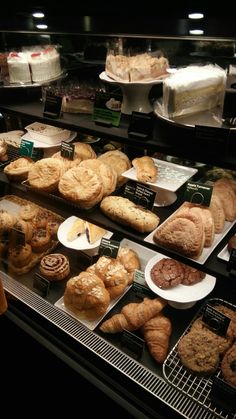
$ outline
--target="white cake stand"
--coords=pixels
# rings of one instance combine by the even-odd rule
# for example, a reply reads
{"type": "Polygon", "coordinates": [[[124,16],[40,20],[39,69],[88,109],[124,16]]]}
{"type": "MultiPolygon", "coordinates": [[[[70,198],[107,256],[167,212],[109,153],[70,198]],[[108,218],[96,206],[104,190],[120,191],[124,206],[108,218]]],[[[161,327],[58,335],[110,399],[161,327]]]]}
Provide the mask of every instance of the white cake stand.
{"type": "Polygon", "coordinates": [[[118,81],[112,79],[106,75],[105,71],[98,75],[102,81],[119,85],[122,91],[123,95],[123,99],[122,103],[121,112],[128,115],[131,115],[133,111],[145,113],[149,113],[153,111],[153,108],[149,100],[149,95],[152,85],[163,83],[161,79],[157,80],[143,81],[132,82],[118,81]]]}

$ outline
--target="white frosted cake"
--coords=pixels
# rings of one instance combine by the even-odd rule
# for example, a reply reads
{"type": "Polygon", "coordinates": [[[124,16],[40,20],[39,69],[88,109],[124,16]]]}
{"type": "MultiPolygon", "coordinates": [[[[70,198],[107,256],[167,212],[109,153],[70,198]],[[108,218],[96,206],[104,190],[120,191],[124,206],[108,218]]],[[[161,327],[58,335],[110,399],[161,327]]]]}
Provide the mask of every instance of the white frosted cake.
{"type": "Polygon", "coordinates": [[[61,73],[60,57],[57,51],[54,47],[49,47],[44,50],[40,52],[34,52],[29,54],[28,58],[31,70],[32,76],[32,82],[40,82],[44,81],[58,77],[61,73]]]}
{"type": "Polygon", "coordinates": [[[175,117],[213,109],[219,107],[222,112],[226,81],[226,72],[221,68],[210,64],[205,66],[191,66],[184,68],[178,70],[163,82],[163,112],[165,116],[171,118],[175,117]]]}
{"type": "Polygon", "coordinates": [[[157,57],[152,56],[147,53],[139,54],[140,55],[130,56],[108,54],[106,58],[105,71],[108,76],[115,80],[120,81],[132,82],[139,81],[145,81],[154,80],[159,78],[167,73],[168,64],[168,60],[163,56],[157,57]]]}
{"type": "Polygon", "coordinates": [[[42,50],[40,50],[21,52],[11,52],[7,58],[9,73],[10,83],[20,83],[43,82],[57,77],[62,73],[59,54],[54,46],[50,46],[42,50]]]}
{"type": "Polygon", "coordinates": [[[7,60],[9,73],[10,83],[30,83],[31,81],[31,76],[30,69],[27,57],[24,53],[11,52],[8,57],[7,60]]]}

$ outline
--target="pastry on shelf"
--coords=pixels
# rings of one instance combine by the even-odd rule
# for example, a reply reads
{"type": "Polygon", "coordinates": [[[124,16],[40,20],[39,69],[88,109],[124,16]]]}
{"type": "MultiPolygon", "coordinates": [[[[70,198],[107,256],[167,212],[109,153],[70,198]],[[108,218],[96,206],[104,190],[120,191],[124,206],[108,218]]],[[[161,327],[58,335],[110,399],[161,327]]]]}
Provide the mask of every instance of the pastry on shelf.
{"type": "Polygon", "coordinates": [[[70,271],[70,266],[69,259],[64,255],[60,253],[53,253],[55,254],[50,254],[46,255],[41,259],[39,267],[40,273],[47,279],[51,281],[59,281],[64,279],[69,275],[70,271]]]}
{"type": "Polygon", "coordinates": [[[110,298],[109,294],[104,285],[103,281],[93,273],[82,271],[79,275],[68,280],[64,294],[64,303],[67,308],[80,317],[87,320],[91,321],[95,320],[104,315],[108,307],[110,302],[110,298]]]}
{"type": "Polygon", "coordinates": [[[158,314],[166,305],[166,301],[158,297],[154,299],[143,298],[145,299],[140,303],[130,303],[124,306],[119,314],[114,315],[100,325],[100,330],[105,333],[116,333],[121,332],[124,330],[133,331],[138,329],[142,326],[149,320],[158,314]]]}
{"type": "Polygon", "coordinates": [[[143,335],[149,351],[152,357],[159,363],[163,363],[167,355],[169,347],[171,332],[172,334],[172,325],[170,319],[165,316],[161,313],[158,313],[157,315],[148,321],[142,326],[141,331],[143,335]]]}

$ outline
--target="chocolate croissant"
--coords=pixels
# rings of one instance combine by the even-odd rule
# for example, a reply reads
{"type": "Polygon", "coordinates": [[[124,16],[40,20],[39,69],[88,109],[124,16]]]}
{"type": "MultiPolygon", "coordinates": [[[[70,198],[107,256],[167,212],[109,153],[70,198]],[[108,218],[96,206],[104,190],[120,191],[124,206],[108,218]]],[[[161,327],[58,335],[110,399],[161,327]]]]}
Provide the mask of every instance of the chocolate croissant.
{"type": "Polygon", "coordinates": [[[146,183],[149,182],[154,183],[157,179],[158,170],[154,163],[153,159],[151,157],[147,156],[142,156],[144,157],[135,158],[132,162],[133,165],[136,170],[136,175],[138,181],[146,183]]]}

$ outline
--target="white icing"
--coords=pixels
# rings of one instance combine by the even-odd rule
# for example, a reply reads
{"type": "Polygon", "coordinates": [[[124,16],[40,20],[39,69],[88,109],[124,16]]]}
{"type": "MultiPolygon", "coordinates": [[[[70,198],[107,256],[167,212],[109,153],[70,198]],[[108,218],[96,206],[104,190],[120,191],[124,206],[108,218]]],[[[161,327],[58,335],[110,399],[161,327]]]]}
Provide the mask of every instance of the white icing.
{"type": "Polygon", "coordinates": [[[7,59],[10,79],[10,83],[24,83],[37,82],[41,82],[52,79],[58,77],[61,73],[60,57],[56,49],[52,46],[40,51],[35,51],[15,53],[10,53],[7,59]]]}
{"type": "Polygon", "coordinates": [[[207,65],[205,66],[191,66],[177,70],[177,72],[173,74],[168,78],[164,80],[164,86],[180,91],[185,91],[187,87],[187,89],[198,89],[202,87],[206,87],[212,84],[216,84],[221,82],[224,83],[226,79],[226,74],[224,70],[220,68],[216,67],[212,65],[207,65]]]}

